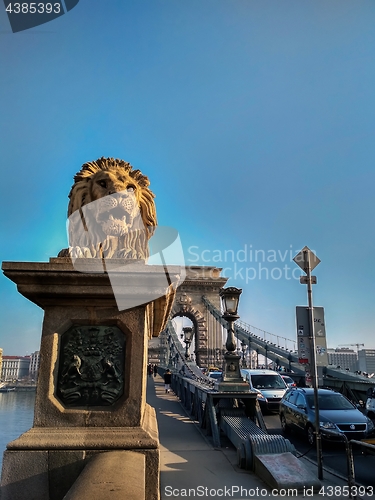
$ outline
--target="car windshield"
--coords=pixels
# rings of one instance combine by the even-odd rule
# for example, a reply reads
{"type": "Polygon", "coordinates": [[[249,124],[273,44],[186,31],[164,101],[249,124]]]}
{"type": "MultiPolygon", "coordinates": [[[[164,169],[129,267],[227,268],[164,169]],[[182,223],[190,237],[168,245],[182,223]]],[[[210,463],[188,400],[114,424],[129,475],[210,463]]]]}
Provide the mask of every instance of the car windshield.
{"type": "Polygon", "coordinates": [[[285,389],[285,383],[279,375],[269,375],[261,374],[259,375],[251,375],[252,384],[254,388],[259,389],[285,389]]]}
{"type": "MultiPolygon", "coordinates": [[[[340,394],[319,394],[318,396],[319,410],[347,410],[355,408],[347,399],[340,394]]],[[[307,398],[308,405],[313,409],[315,407],[314,400],[314,395],[308,395],[307,398]]]]}

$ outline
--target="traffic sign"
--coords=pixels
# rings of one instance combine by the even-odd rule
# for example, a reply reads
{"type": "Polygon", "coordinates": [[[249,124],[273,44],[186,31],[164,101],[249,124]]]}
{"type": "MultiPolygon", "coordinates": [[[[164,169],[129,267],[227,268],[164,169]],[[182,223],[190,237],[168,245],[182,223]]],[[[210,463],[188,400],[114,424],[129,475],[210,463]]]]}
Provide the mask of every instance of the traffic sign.
{"type": "Polygon", "coordinates": [[[310,271],[311,271],[321,262],[319,258],[306,246],[305,246],[293,259],[296,264],[305,272],[307,273],[308,267],[309,261],[310,263],[310,271]]]}
{"type": "MultiPolygon", "coordinates": [[[[300,275],[300,283],[303,284],[308,284],[309,281],[307,276],[302,275],[301,277],[300,275]]],[[[310,279],[310,283],[313,284],[317,284],[317,277],[315,276],[311,276],[310,279]]]]}
{"type": "MultiPolygon", "coordinates": [[[[311,347],[310,338],[311,338],[308,308],[305,306],[296,306],[296,313],[298,358],[300,364],[308,364],[312,363],[311,347]]],[[[324,308],[316,306],[313,309],[315,348],[315,359],[318,366],[328,366],[328,358],[326,340],[326,335],[324,315],[324,308]]]]}

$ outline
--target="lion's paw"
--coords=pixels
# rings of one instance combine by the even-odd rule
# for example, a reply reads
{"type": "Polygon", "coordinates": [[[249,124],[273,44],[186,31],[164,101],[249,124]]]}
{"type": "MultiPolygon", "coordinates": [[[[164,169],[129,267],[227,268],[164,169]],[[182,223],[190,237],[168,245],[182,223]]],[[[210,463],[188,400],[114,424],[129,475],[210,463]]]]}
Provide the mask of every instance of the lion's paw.
{"type": "Polygon", "coordinates": [[[95,257],[92,252],[88,247],[81,247],[75,246],[73,247],[69,247],[69,256],[72,258],[91,258],[95,257]]]}

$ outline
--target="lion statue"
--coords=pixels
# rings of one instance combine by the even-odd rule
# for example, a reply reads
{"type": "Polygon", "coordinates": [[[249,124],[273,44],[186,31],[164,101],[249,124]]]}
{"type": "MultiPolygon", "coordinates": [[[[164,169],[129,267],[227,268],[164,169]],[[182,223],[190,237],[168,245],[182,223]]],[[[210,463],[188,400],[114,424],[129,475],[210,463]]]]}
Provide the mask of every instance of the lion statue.
{"type": "MultiPolygon", "coordinates": [[[[123,160],[103,157],[95,161],[85,163],[75,177],[69,196],[70,200],[68,209],[69,247],[60,251],[57,257],[69,257],[73,260],[80,258],[115,259],[126,259],[128,264],[132,260],[142,261],[146,264],[149,254],[148,241],[154,233],[157,225],[156,211],[153,194],[148,187],[150,183],[147,177],[123,160]]],[[[174,301],[176,284],[169,281],[164,295],[157,298],[149,305],[150,323],[150,335],[157,336],[164,329],[174,301]]]]}
{"type": "Polygon", "coordinates": [[[74,182],[69,195],[70,200],[68,209],[69,225],[69,248],[61,251],[58,257],[114,258],[147,260],[149,255],[148,242],[157,224],[154,195],[148,187],[150,183],[148,178],[138,170],[134,170],[130,164],[122,160],[103,157],[95,161],[85,163],[74,178],[74,182]]]}

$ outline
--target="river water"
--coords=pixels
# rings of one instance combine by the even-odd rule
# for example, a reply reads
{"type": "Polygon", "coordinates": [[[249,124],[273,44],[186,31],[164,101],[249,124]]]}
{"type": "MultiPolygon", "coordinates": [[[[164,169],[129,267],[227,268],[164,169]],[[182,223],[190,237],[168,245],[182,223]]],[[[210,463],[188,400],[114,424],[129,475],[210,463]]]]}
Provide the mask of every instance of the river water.
{"type": "Polygon", "coordinates": [[[35,391],[18,391],[6,393],[0,393],[0,471],[2,466],[3,452],[5,451],[7,443],[17,438],[24,432],[31,428],[33,423],[35,395],[35,391]]]}

